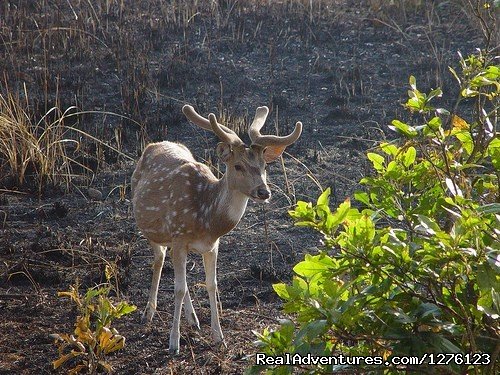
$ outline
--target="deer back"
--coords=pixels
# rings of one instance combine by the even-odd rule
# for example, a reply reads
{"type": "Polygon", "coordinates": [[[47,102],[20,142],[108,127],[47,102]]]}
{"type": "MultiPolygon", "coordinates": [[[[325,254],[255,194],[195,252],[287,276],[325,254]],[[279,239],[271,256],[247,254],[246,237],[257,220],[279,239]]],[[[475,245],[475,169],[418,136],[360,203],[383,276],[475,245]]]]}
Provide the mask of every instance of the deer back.
{"type": "Polygon", "coordinates": [[[149,145],[145,150],[137,166],[132,178],[132,200],[137,224],[146,238],[154,242],[167,245],[176,239],[182,239],[187,243],[196,242],[196,239],[203,238],[207,239],[207,246],[214,242],[222,235],[230,231],[237,223],[240,217],[233,217],[226,215],[230,210],[231,202],[225,200],[220,191],[220,182],[205,164],[196,162],[189,150],[182,145],[166,141],[149,145]]]}

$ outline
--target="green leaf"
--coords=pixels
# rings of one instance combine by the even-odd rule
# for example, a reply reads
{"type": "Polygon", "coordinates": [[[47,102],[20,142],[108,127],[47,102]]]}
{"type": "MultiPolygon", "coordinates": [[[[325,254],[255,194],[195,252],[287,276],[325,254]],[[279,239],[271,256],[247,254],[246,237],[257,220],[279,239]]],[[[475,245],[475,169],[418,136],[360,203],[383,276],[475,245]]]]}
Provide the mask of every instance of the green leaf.
{"type": "Polygon", "coordinates": [[[409,137],[413,137],[417,135],[418,133],[415,128],[398,120],[394,120],[391,122],[392,126],[389,126],[389,129],[400,133],[404,135],[409,137]]]}
{"type": "Polygon", "coordinates": [[[414,163],[416,156],[416,149],[412,146],[411,145],[405,153],[404,152],[403,161],[403,165],[406,167],[408,167],[414,163]]]}
{"type": "Polygon", "coordinates": [[[359,192],[359,191],[354,193],[354,196],[357,201],[362,203],[368,206],[370,205],[370,201],[368,193],[364,192],[359,192]]]}
{"type": "Polygon", "coordinates": [[[352,235],[353,244],[362,246],[370,243],[373,239],[375,235],[375,225],[368,215],[363,215],[361,218],[355,221],[351,224],[349,228],[352,235]]]}
{"type": "Polygon", "coordinates": [[[138,308],[134,305],[131,305],[126,302],[121,301],[117,306],[116,309],[115,317],[119,318],[123,316],[131,313],[135,311],[138,308]]]}
{"type": "Polygon", "coordinates": [[[350,210],[351,205],[350,204],[350,200],[348,196],[344,202],[340,204],[336,211],[328,217],[327,222],[327,226],[328,230],[330,230],[343,222],[347,216],[350,210]]]}
{"type": "Polygon", "coordinates": [[[290,299],[290,296],[288,292],[287,285],[283,283],[275,283],[277,284],[273,284],[272,286],[274,290],[280,298],[286,300],[290,299]]]}
{"type": "Polygon", "coordinates": [[[475,90],[468,88],[466,88],[461,91],[461,95],[466,98],[469,98],[477,96],[480,93],[476,90],[475,90]]]}
{"type": "Polygon", "coordinates": [[[396,323],[397,322],[403,324],[408,324],[413,323],[417,320],[415,318],[410,316],[403,311],[404,310],[397,308],[399,309],[391,309],[393,310],[389,312],[394,315],[396,323]]]}
{"type": "Polygon", "coordinates": [[[295,325],[294,324],[291,320],[287,319],[280,319],[280,328],[279,332],[282,337],[288,342],[292,340],[295,329],[295,325]]]}
{"type": "Polygon", "coordinates": [[[490,66],[489,66],[485,69],[487,78],[492,80],[496,80],[500,79],[500,67],[496,65],[492,65],[490,66]]]}
{"type": "Polygon", "coordinates": [[[418,224],[416,225],[415,230],[416,230],[429,235],[432,236],[436,235],[439,232],[441,232],[441,230],[434,220],[424,215],[418,214],[414,216],[418,219],[418,224]]]}
{"type": "Polygon", "coordinates": [[[449,67],[449,69],[452,74],[459,84],[460,85],[461,85],[461,81],[462,82],[457,73],[453,68],[449,67]]]}
{"type": "Polygon", "coordinates": [[[439,307],[432,303],[423,303],[418,306],[418,307],[415,312],[417,313],[420,318],[425,318],[429,316],[438,316],[441,314],[441,310],[439,307]]]}
{"type": "Polygon", "coordinates": [[[412,89],[412,90],[416,90],[416,79],[412,74],[409,78],[409,82],[410,86],[412,89]]]}
{"type": "Polygon", "coordinates": [[[487,204],[479,207],[476,209],[479,213],[488,214],[500,214],[500,203],[490,203],[492,204],[487,204]]]}
{"type": "Polygon", "coordinates": [[[474,143],[471,135],[469,131],[465,130],[460,131],[456,132],[455,136],[459,139],[462,145],[462,146],[469,155],[472,153],[474,147],[474,143]]]}
{"type": "Polygon", "coordinates": [[[384,164],[385,160],[384,157],[378,154],[374,153],[367,153],[367,156],[370,161],[372,161],[372,163],[374,167],[377,171],[381,171],[384,170],[384,164]]]}
{"type": "Polygon", "coordinates": [[[318,206],[323,205],[328,205],[329,203],[329,197],[331,193],[331,190],[328,186],[328,188],[324,190],[317,200],[317,204],[318,206]]]}
{"type": "MultiPolygon", "coordinates": [[[[312,222],[314,222],[315,216],[315,212],[311,203],[310,202],[298,201],[294,211],[292,210],[288,211],[288,212],[291,217],[297,221],[312,222]]],[[[300,225],[297,222],[296,225],[300,225]]]]}
{"type": "Polygon", "coordinates": [[[400,176],[401,170],[401,169],[396,161],[392,160],[393,161],[390,161],[386,169],[386,176],[392,178],[397,178],[400,176]]]}
{"type": "Polygon", "coordinates": [[[492,288],[491,291],[493,306],[493,307],[497,314],[497,319],[499,318],[498,314],[500,314],[500,291],[496,290],[492,288]]]}
{"type": "Polygon", "coordinates": [[[435,131],[442,127],[442,122],[440,118],[438,117],[433,117],[428,123],[428,125],[431,129],[435,131]]]}
{"type": "Polygon", "coordinates": [[[317,274],[325,272],[336,266],[331,258],[327,256],[320,255],[316,256],[312,256],[306,253],[305,260],[297,264],[293,269],[295,273],[299,275],[307,278],[311,278],[317,274]]]}
{"type": "Polygon", "coordinates": [[[387,154],[392,156],[396,156],[397,155],[399,150],[398,147],[391,143],[383,142],[385,143],[381,143],[380,146],[381,150],[387,154]]]}
{"type": "Polygon", "coordinates": [[[90,300],[99,295],[106,293],[106,290],[103,288],[97,288],[99,289],[93,288],[89,288],[86,293],[85,296],[85,300],[89,302],[90,300]]]}
{"type": "Polygon", "coordinates": [[[328,322],[324,318],[320,320],[314,320],[305,324],[299,331],[296,336],[294,342],[296,346],[300,345],[305,338],[309,342],[315,339],[319,336],[325,333],[328,327],[328,322]]]}
{"type": "Polygon", "coordinates": [[[461,351],[459,347],[458,347],[449,340],[442,336],[443,335],[431,334],[429,340],[429,341],[434,348],[439,352],[450,353],[460,353],[461,351]]]}
{"type": "Polygon", "coordinates": [[[428,94],[427,101],[429,101],[435,97],[441,97],[443,93],[441,89],[439,88],[433,90],[428,94]]]}
{"type": "Polygon", "coordinates": [[[494,138],[489,144],[487,149],[487,153],[491,158],[492,163],[494,167],[498,170],[500,170],[500,138],[494,138]]]}
{"type": "Polygon", "coordinates": [[[500,290],[500,280],[499,282],[500,275],[486,262],[485,262],[478,266],[477,278],[477,282],[479,289],[485,292],[489,292],[491,289],[500,290]]]}

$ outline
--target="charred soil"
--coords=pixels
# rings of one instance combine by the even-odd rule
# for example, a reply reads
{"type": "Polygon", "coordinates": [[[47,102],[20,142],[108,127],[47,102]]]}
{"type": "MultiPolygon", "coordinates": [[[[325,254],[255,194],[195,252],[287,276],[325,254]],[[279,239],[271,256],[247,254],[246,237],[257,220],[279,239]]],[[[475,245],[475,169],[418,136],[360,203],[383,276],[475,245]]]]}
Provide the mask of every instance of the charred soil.
{"type": "Polygon", "coordinates": [[[189,124],[180,111],[183,104],[192,103],[202,115],[212,111],[243,134],[258,105],[269,105],[271,111],[265,132],[287,134],[298,119],[304,123],[304,134],[280,161],[269,167],[269,178],[273,195],[270,205],[251,204],[239,226],[221,239],[218,276],[222,312],[221,321],[228,348],[215,348],[210,339],[208,298],[203,285],[204,275],[200,256],[191,255],[188,266],[188,283],[203,330],[194,332],[182,321],[181,355],[172,359],[168,354],[168,339],[173,307],[173,270],[166,260],[160,286],[158,311],[150,328],[140,323],[140,311],[145,307],[152,274],[152,251],[135,226],[131,210],[129,185],[134,163],[102,147],[82,143],[83,163],[97,173],[74,181],[71,192],[48,186],[40,196],[33,186],[14,187],[5,159],[0,161],[0,374],[40,374],[53,373],[51,361],[57,358],[57,349],[48,334],[73,331],[76,312],[68,300],[56,295],[78,281],[83,289],[105,281],[105,265],[115,267],[120,297],[138,306],[137,312],[116,321],[115,327],[127,338],[125,348],[108,357],[117,374],[161,373],[240,374],[253,362],[255,331],[274,325],[283,314],[271,284],[291,278],[293,265],[320,243],[309,231],[294,227],[286,212],[298,200],[315,200],[321,188],[333,188],[332,205],[340,203],[360,187],[356,182],[370,171],[364,160],[364,152],[389,135],[387,123],[404,115],[400,103],[405,99],[408,76],[415,75],[422,91],[440,86],[446,91],[457,90],[447,69],[459,51],[465,55],[481,44],[480,37],[464,6],[448,1],[395,1],[389,5],[374,1],[211,1],[135,1],[81,2],[60,0],[33,2],[9,1],[0,4],[0,67],[3,91],[29,92],[32,115],[38,119],[54,105],[64,108],[74,105],[85,111],[101,111],[82,115],[75,125],[136,159],[146,142],[164,139],[185,143],[197,158],[218,164],[214,155],[215,137],[189,124]]]}

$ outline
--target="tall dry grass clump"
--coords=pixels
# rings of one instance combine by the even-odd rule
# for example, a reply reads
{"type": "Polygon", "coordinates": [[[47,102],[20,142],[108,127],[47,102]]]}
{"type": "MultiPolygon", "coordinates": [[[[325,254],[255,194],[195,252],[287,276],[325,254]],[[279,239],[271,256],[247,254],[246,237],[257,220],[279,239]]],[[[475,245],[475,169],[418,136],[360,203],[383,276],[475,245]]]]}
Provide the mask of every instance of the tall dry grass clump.
{"type": "Polygon", "coordinates": [[[30,114],[28,94],[25,88],[24,98],[9,92],[0,95],[0,184],[9,187],[19,187],[38,191],[39,195],[48,186],[55,186],[62,187],[67,191],[70,187],[73,175],[71,166],[78,165],[84,169],[88,169],[69,156],[68,150],[78,150],[79,142],[69,137],[68,128],[64,126],[64,121],[69,111],[76,108],[72,107],[63,112],[57,107],[51,108],[41,119],[36,122],[30,114]]]}

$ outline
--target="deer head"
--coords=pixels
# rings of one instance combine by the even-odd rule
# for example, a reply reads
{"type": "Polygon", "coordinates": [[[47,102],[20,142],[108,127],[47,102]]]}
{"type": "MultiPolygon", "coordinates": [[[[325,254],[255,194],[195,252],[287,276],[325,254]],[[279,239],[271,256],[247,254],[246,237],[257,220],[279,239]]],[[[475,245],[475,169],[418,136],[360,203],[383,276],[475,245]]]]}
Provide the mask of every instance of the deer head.
{"type": "Polygon", "coordinates": [[[294,131],[287,136],[264,135],[260,133],[270,110],[266,106],[258,107],[253,121],[248,130],[251,143],[248,147],[235,132],[227,127],[218,123],[216,117],[213,113],[209,114],[208,119],[201,116],[189,105],[185,105],[182,110],[186,117],[193,123],[202,128],[213,132],[217,135],[221,142],[217,145],[216,152],[221,161],[226,165],[226,176],[229,189],[236,190],[255,201],[265,201],[269,200],[271,193],[266,181],[266,164],[278,159],[287,147],[295,142],[300,136],[302,129],[302,123],[297,121],[294,131]]]}

